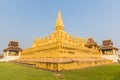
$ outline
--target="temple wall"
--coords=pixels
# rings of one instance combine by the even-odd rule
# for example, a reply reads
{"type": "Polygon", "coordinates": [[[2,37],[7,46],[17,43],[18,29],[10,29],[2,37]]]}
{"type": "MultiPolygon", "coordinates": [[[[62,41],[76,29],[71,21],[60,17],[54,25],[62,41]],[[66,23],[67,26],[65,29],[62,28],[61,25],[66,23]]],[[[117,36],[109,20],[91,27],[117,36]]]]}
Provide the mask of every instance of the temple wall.
{"type": "MultiPolygon", "coordinates": [[[[89,61],[85,62],[83,61],[84,62],[78,61],[74,62],[62,63],[50,63],[44,62],[34,63],[36,68],[47,69],[45,70],[59,71],[67,70],[78,69],[87,67],[92,66],[97,66],[107,64],[112,64],[113,62],[109,60],[104,61],[106,60],[102,61],[89,61]]],[[[27,64],[28,64],[28,63],[27,62],[27,64]]]]}

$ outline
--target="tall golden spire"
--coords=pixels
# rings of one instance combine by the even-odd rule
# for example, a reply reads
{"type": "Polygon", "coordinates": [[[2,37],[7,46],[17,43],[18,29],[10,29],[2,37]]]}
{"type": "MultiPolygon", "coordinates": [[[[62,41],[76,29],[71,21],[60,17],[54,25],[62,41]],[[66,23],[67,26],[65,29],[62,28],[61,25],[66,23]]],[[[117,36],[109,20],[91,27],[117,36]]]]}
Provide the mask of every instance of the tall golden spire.
{"type": "Polygon", "coordinates": [[[56,22],[56,30],[64,30],[64,26],[63,21],[62,19],[60,10],[58,10],[58,14],[56,22]]]}

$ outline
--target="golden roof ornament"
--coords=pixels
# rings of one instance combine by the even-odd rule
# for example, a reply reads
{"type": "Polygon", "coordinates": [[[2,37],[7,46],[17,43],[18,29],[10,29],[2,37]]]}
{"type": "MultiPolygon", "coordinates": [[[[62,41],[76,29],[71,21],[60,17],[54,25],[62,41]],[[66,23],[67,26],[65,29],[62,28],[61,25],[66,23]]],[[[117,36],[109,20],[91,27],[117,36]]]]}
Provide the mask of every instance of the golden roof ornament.
{"type": "Polygon", "coordinates": [[[64,30],[64,25],[61,15],[60,8],[58,11],[58,14],[56,22],[56,30],[64,30]]]}

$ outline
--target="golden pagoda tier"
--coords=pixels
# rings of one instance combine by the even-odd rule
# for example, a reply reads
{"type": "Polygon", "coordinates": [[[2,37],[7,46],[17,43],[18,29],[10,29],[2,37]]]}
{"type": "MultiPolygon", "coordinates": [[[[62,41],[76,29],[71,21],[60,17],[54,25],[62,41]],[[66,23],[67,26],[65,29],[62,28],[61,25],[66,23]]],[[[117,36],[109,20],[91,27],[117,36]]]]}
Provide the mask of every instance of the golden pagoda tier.
{"type": "Polygon", "coordinates": [[[75,37],[72,35],[71,35],[64,31],[64,26],[60,11],[59,9],[56,22],[56,26],[54,32],[52,33],[48,36],[40,38],[41,39],[35,38],[33,42],[32,48],[25,49],[22,53],[20,59],[15,61],[18,62],[30,64],[35,64],[36,67],[52,70],[58,71],[62,70],[66,70],[79,68],[83,67],[81,66],[82,63],[80,62],[83,62],[83,66],[87,65],[88,66],[93,65],[97,65],[96,62],[98,62],[98,65],[102,64],[106,64],[111,63],[111,61],[101,58],[100,57],[100,53],[98,49],[97,43],[91,38],[88,39],[88,41],[86,41],[86,38],[83,38],[75,37]],[[81,65],[77,65],[78,64],[79,64],[81,65]],[[89,64],[86,64],[87,63],[89,64]]]}

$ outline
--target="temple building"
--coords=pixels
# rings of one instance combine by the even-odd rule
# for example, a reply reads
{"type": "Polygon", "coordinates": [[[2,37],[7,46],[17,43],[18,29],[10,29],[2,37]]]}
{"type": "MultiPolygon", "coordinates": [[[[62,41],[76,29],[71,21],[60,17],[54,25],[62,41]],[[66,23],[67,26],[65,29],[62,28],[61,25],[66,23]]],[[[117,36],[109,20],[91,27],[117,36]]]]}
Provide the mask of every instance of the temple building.
{"type": "Polygon", "coordinates": [[[100,49],[101,55],[101,57],[111,60],[113,60],[113,62],[118,62],[119,59],[118,48],[114,47],[113,44],[112,40],[103,40],[102,43],[102,45],[100,49]]]}
{"type": "Polygon", "coordinates": [[[87,47],[93,49],[98,49],[98,45],[97,42],[94,42],[93,38],[88,38],[88,40],[86,44],[84,45],[87,47]]]}
{"type": "Polygon", "coordinates": [[[18,42],[14,41],[10,41],[8,45],[8,48],[4,49],[3,52],[4,52],[3,57],[0,61],[7,61],[5,62],[13,60],[20,58],[20,57],[22,50],[23,49],[19,48],[19,46],[18,42]]]}
{"type": "Polygon", "coordinates": [[[112,63],[111,60],[108,60],[100,57],[101,54],[100,54],[97,43],[92,39],[94,38],[88,38],[87,42],[85,38],[74,37],[74,36],[67,33],[64,29],[64,24],[62,19],[60,10],[59,9],[57,19],[56,21],[55,28],[54,32],[50,33],[50,35],[48,36],[42,37],[39,39],[40,38],[36,38],[34,39],[32,47],[24,50],[21,55],[20,59],[16,60],[15,61],[15,62],[22,63],[26,64],[33,65],[36,67],[51,70],[56,71],[67,70],[76,69],[84,67],[93,66],[97,65],[108,64],[112,63]]]}

